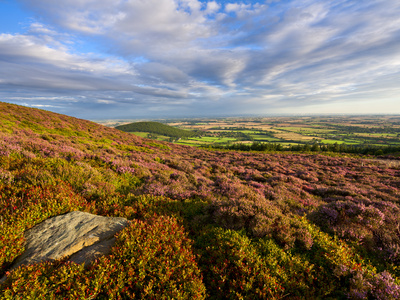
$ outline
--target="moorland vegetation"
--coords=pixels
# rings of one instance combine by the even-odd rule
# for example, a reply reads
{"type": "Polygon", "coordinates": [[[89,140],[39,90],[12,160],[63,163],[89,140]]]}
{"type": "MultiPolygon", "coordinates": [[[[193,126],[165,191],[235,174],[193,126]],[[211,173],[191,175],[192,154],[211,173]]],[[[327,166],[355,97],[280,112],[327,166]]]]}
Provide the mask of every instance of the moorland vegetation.
{"type": "Polygon", "coordinates": [[[35,109],[0,102],[0,276],[7,275],[7,279],[0,286],[0,299],[342,299],[400,299],[400,179],[400,167],[385,161],[348,157],[338,153],[329,155],[318,153],[272,153],[224,151],[211,151],[146,139],[87,121],[35,109]],[[8,269],[13,260],[24,251],[24,232],[47,218],[75,210],[79,210],[105,216],[126,217],[132,223],[116,236],[117,241],[110,255],[99,258],[90,266],[79,265],[62,260],[22,266],[12,271],[8,269]]]}

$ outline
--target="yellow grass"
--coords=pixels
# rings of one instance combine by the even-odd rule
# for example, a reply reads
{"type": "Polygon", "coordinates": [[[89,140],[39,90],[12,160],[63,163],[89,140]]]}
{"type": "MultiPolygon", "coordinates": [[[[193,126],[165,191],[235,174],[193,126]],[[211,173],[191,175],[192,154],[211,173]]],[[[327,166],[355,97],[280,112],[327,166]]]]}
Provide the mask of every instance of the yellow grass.
{"type": "Polygon", "coordinates": [[[313,139],[316,137],[305,136],[292,132],[284,132],[280,133],[274,134],[274,137],[286,140],[293,140],[304,141],[308,141],[313,139]]]}

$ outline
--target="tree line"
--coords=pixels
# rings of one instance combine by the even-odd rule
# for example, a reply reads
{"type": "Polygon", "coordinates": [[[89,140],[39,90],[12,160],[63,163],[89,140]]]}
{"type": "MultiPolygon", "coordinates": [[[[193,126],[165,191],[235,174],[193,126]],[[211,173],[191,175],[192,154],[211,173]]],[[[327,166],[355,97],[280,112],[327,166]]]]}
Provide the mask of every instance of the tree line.
{"type": "Polygon", "coordinates": [[[400,146],[391,146],[359,145],[337,144],[339,143],[329,144],[320,143],[308,144],[300,144],[285,146],[279,143],[266,143],[254,142],[250,144],[239,143],[227,145],[212,145],[211,147],[215,149],[222,149],[242,151],[281,151],[304,152],[328,152],[345,153],[369,155],[386,155],[391,154],[400,153],[400,146]]]}

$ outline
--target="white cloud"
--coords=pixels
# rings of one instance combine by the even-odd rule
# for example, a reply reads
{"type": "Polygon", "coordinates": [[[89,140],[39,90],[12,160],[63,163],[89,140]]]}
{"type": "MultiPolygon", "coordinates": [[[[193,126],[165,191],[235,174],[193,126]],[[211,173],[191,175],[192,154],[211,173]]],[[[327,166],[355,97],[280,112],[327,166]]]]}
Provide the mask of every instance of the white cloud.
{"type": "Polygon", "coordinates": [[[49,36],[54,36],[59,34],[54,30],[51,29],[47,27],[43,24],[36,22],[30,24],[28,33],[31,34],[43,34],[49,36]]]}
{"type": "Polygon", "coordinates": [[[211,14],[215,13],[219,10],[221,6],[216,2],[214,1],[210,1],[212,2],[207,2],[207,6],[206,11],[205,9],[206,14],[211,14]]]}
{"type": "Polygon", "coordinates": [[[248,10],[251,6],[250,4],[245,4],[231,3],[227,3],[225,7],[225,11],[229,13],[232,12],[238,13],[239,12],[244,10],[248,10]]]}
{"type": "Polygon", "coordinates": [[[98,104],[136,104],[142,106],[159,105],[161,100],[165,109],[169,104],[190,103],[196,110],[210,105],[242,107],[241,101],[257,106],[288,107],[295,105],[313,105],[319,101],[327,103],[346,98],[350,101],[360,101],[383,95],[389,99],[398,91],[396,81],[400,80],[400,2],[391,0],[351,1],[306,0],[272,1],[248,4],[241,1],[231,1],[223,6],[216,1],[180,0],[21,0],[39,15],[41,23],[33,22],[27,32],[13,35],[0,33],[0,92],[15,86],[28,90],[34,88],[56,93],[68,91],[79,91],[88,98],[78,100],[87,104],[92,98],[98,104]],[[76,49],[80,39],[96,45],[103,53],[98,54],[80,53],[76,49]],[[108,98],[102,97],[101,93],[107,93],[108,98]]]}
{"type": "Polygon", "coordinates": [[[111,58],[100,59],[95,56],[79,55],[69,53],[68,48],[58,41],[48,36],[39,37],[30,35],[19,34],[15,35],[7,34],[0,34],[0,55],[7,58],[7,63],[12,63],[16,66],[28,67],[34,65],[46,65],[53,68],[57,68],[67,70],[81,71],[95,75],[100,73],[111,74],[134,74],[130,65],[121,59],[111,58]]]}
{"type": "Polygon", "coordinates": [[[63,0],[57,1],[49,0],[20,0],[28,7],[42,15],[53,23],[60,25],[65,28],[92,34],[101,34],[108,28],[112,27],[119,19],[124,17],[124,12],[118,8],[126,1],[124,0],[63,0]]]}
{"type": "MultiPolygon", "coordinates": [[[[130,64],[120,59],[111,57],[105,58],[100,58],[96,56],[72,54],[68,52],[68,48],[59,41],[47,35],[41,36],[25,34],[0,34],[0,77],[2,81],[0,86],[0,90],[12,90],[16,88],[29,90],[30,89],[53,91],[57,93],[68,91],[109,89],[114,90],[124,88],[129,85],[123,80],[135,80],[135,74],[130,64]]],[[[49,32],[42,26],[40,32],[45,33],[49,32]]]]}

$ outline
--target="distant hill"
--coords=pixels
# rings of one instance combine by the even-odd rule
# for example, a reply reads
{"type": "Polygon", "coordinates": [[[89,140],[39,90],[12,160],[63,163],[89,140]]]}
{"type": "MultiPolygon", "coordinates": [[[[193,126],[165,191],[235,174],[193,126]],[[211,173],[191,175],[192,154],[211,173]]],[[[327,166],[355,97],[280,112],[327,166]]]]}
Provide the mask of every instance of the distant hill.
{"type": "Polygon", "coordinates": [[[187,137],[195,136],[196,132],[184,130],[170,126],[157,122],[135,122],[129,124],[121,125],[114,128],[127,132],[145,132],[162,135],[170,137],[180,138],[187,137]]]}

